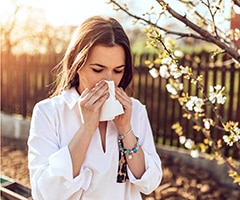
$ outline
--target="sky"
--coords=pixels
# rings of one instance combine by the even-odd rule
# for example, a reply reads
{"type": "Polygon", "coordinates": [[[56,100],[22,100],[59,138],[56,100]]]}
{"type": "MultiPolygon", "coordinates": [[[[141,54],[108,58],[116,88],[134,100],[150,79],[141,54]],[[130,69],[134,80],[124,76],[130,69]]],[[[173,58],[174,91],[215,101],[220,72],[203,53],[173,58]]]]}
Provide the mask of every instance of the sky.
{"type": "Polygon", "coordinates": [[[114,13],[114,12],[111,5],[107,4],[106,3],[107,0],[69,0],[41,0],[37,2],[41,5],[39,6],[45,7],[46,11],[46,17],[49,19],[50,23],[55,24],[55,25],[63,23],[67,24],[78,25],[85,19],[94,15],[110,15],[114,13]],[[44,5],[48,4],[48,6],[44,5]]]}
{"type": "MultiPolygon", "coordinates": [[[[113,10],[113,4],[107,4],[108,0],[0,0],[0,12],[10,10],[9,2],[12,2],[12,5],[15,4],[19,5],[23,4],[27,4],[33,7],[42,9],[45,13],[45,17],[51,25],[59,26],[60,25],[80,25],[85,19],[94,15],[98,15],[113,16],[117,18],[121,15],[117,12],[113,10]]],[[[120,2],[124,2],[134,9],[134,13],[141,14],[148,11],[152,5],[159,7],[156,0],[119,0],[120,2]]],[[[164,0],[167,2],[175,9],[182,14],[184,14],[185,10],[183,7],[178,5],[178,0],[164,0]]],[[[228,2],[224,4],[227,5],[224,10],[224,15],[228,15],[230,12],[230,0],[223,0],[223,2],[228,2]]],[[[119,21],[124,23],[128,23],[128,26],[131,25],[132,21],[129,17],[127,20],[123,17],[120,17],[119,21]]],[[[128,15],[122,15],[126,17],[128,15]]]]}
{"type": "MultiPolygon", "coordinates": [[[[110,4],[106,4],[110,0],[17,0],[20,1],[32,2],[32,5],[42,7],[45,11],[46,16],[49,20],[51,24],[60,25],[64,23],[69,24],[78,25],[85,19],[91,16],[96,15],[116,15],[117,12],[112,9],[114,5],[110,4]]],[[[126,2],[129,6],[134,8],[134,12],[139,14],[140,13],[148,11],[152,5],[159,7],[155,0],[121,0],[117,2],[126,2]]],[[[164,0],[167,2],[175,9],[180,13],[184,14],[185,9],[178,2],[178,0],[164,0]]],[[[230,14],[230,5],[224,8],[224,15],[230,14]]],[[[230,4],[231,1],[227,0],[223,0],[223,2],[228,2],[224,5],[230,4]]],[[[198,8],[201,9],[203,8],[198,8]]]]}
{"type": "Polygon", "coordinates": [[[56,26],[66,24],[74,25],[78,25],[85,19],[93,15],[110,15],[116,12],[112,10],[112,6],[105,3],[109,0],[0,0],[0,13],[5,13],[8,11],[10,12],[13,6],[20,6],[26,4],[34,8],[42,9],[45,13],[45,17],[51,24],[56,26]]]}

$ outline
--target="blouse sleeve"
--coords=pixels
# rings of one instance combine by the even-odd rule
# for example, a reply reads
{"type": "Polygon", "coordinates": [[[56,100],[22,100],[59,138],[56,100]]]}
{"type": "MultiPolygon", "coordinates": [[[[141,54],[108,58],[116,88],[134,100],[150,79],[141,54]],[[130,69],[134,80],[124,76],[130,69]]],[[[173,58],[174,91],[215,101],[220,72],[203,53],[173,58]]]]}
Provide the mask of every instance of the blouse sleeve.
{"type": "Polygon", "coordinates": [[[131,172],[129,168],[128,169],[128,173],[131,184],[132,182],[142,193],[146,194],[150,194],[153,191],[158,187],[160,183],[162,178],[162,174],[161,161],[159,156],[156,150],[155,144],[153,139],[152,130],[150,124],[145,106],[144,106],[138,102],[138,109],[134,108],[133,110],[136,111],[137,109],[137,115],[134,113],[132,114],[139,117],[133,119],[132,123],[133,125],[133,130],[135,134],[135,135],[139,137],[139,142],[144,153],[145,163],[145,169],[146,169],[144,173],[140,179],[136,179],[132,173],[131,172]]]}
{"type": "Polygon", "coordinates": [[[28,141],[28,165],[30,172],[30,179],[32,190],[32,195],[35,200],[54,199],[79,199],[83,190],[87,190],[90,184],[92,177],[92,173],[90,169],[82,169],[77,177],[73,178],[72,163],[70,153],[67,145],[61,149],[59,146],[59,138],[56,129],[56,125],[54,121],[54,110],[49,106],[40,103],[35,105],[33,112],[30,129],[30,133],[28,141]]]}

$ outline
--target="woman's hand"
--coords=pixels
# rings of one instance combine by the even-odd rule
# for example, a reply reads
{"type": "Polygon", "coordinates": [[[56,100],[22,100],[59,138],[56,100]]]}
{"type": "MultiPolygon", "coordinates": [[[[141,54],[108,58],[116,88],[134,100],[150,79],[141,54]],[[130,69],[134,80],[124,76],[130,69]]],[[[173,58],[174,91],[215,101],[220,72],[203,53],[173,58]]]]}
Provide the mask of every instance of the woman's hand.
{"type": "Polygon", "coordinates": [[[116,117],[115,117],[114,121],[117,128],[119,134],[123,134],[130,130],[131,128],[131,123],[130,123],[132,112],[132,102],[130,98],[125,92],[122,88],[115,87],[115,89],[116,99],[122,104],[124,111],[124,113],[116,117]]]}
{"type": "Polygon", "coordinates": [[[82,122],[84,127],[89,131],[92,133],[95,131],[99,124],[99,120],[100,110],[103,104],[107,99],[109,97],[108,86],[106,82],[102,81],[95,85],[95,87],[90,90],[89,89],[85,89],[82,93],[79,100],[79,106],[81,117],[82,122]]]}

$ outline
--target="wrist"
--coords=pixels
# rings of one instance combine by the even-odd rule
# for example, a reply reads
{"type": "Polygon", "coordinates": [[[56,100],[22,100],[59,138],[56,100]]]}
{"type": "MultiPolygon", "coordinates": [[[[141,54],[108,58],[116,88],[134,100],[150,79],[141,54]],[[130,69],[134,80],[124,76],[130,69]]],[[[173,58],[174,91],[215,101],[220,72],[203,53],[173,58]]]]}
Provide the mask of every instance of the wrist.
{"type": "MultiPolygon", "coordinates": [[[[124,155],[124,154],[128,156],[128,159],[132,159],[133,158],[133,154],[138,152],[139,148],[140,148],[139,139],[138,137],[134,136],[134,141],[135,143],[134,147],[132,142],[127,145],[124,143],[123,144],[123,139],[121,139],[119,138],[118,142],[119,148],[121,152],[122,155],[124,155]]],[[[132,138],[131,140],[133,141],[132,138]]]]}
{"type": "Polygon", "coordinates": [[[119,135],[123,135],[130,131],[131,129],[132,131],[131,125],[127,126],[119,128],[118,129],[118,133],[119,135]]]}
{"type": "Polygon", "coordinates": [[[129,129],[128,131],[123,134],[119,134],[119,135],[118,139],[121,140],[122,140],[130,134],[132,133],[132,129],[129,129]]]}

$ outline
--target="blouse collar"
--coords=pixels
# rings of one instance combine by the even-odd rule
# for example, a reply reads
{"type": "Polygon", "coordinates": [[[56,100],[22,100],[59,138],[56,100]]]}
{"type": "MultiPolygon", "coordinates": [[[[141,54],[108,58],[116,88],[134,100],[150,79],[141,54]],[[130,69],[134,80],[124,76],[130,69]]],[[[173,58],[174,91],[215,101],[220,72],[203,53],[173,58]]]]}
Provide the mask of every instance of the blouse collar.
{"type": "Polygon", "coordinates": [[[69,109],[72,109],[78,101],[80,96],[76,89],[76,88],[73,87],[67,90],[64,90],[62,94],[63,98],[67,105],[68,105],[69,109]]]}

